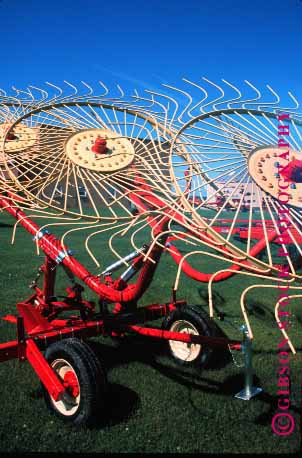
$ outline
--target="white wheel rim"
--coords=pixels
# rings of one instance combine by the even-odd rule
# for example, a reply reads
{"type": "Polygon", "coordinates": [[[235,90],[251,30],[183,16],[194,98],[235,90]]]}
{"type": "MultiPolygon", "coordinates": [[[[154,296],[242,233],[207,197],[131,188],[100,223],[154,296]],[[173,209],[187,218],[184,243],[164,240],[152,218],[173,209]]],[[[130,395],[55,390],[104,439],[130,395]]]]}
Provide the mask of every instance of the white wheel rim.
{"type": "MultiPolygon", "coordinates": [[[[80,403],[80,388],[79,393],[77,397],[72,396],[66,392],[63,397],[63,398],[56,401],[54,399],[51,395],[50,399],[55,409],[61,414],[65,416],[71,416],[75,414],[79,407],[80,403]]],[[[62,382],[66,373],[70,371],[73,373],[76,379],[79,386],[79,381],[76,373],[73,368],[66,360],[62,359],[55,359],[51,364],[52,368],[56,373],[62,382]]]]}
{"type": "MultiPolygon", "coordinates": [[[[173,356],[181,360],[190,362],[195,360],[199,355],[201,351],[201,344],[188,343],[179,341],[170,340],[169,345],[173,356]]],[[[176,332],[185,333],[193,335],[199,335],[198,331],[193,324],[185,320],[178,320],[173,323],[170,329],[171,332],[176,332]]]]}

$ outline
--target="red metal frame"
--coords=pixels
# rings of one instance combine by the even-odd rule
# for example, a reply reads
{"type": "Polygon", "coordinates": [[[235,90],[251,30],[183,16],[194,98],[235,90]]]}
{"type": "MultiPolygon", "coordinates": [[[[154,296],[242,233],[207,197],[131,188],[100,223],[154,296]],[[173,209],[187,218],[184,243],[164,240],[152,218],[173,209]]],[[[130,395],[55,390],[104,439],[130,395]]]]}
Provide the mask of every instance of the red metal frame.
{"type": "MultiPolygon", "coordinates": [[[[147,218],[155,236],[161,237],[160,243],[153,246],[147,260],[143,261],[144,255],[137,256],[132,265],[138,274],[137,282],[129,284],[120,278],[114,281],[108,276],[103,281],[89,272],[54,235],[44,231],[19,208],[15,202],[22,202],[22,198],[8,192],[6,197],[0,195],[0,206],[20,223],[33,237],[45,254],[45,260],[39,271],[43,274],[43,284],[41,288],[34,284],[34,293],[27,299],[17,304],[18,316],[8,315],[2,319],[17,325],[17,339],[0,344],[0,362],[15,359],[29,362],[45,387],[56,402],[68,391],[76,396],[78,389],[74,374],[70,370],[61,381],[46,360],[42,352],[51,344],[60,339],[71,337],[87,338],[100,335],[116,336],[131,333],[159,339],[214,346],[225,346],[238,351],[242,347],[240,342],[222,338],[216,338],[169,331],[153,327],[143,327],[142,323],[149,322],[165,316],[185,302],[176,300],[175,293],[170,303],[154,304],[134,309],[137,303],[151,283],[161,256],[167,243],[172,257],[177,264],[182,263],[182,271],[193,279],[207,283],[213,275],[197,271],[186,261],[182,262],[183,256],[172,242],[180,238],[164,235],[171,217],[178,224],[186,226],[185,218],[180,212],[168,208],[166,203],[153,194],[152,190],[142,177],[136,176],[133,185],[134,192],[129,184],[129,197],[140,213],[152,210],[162,210],[163,216],[147,218]],[[113,313],[107,314],[105,309],[97,313],[93,302],[83,300],[82,295],[83,287],[75,282],[66,289],[67,295],[60,301],[55,296],[56,268],[59,263],[71,274],[83,282],[86,286],[97,294],[100,303],[113,303],[113,313]],[[68,318],[62,316],[67,310],[69,314],[68,318]],[[72,316],[69,312],[78,312],[72,316]]],[[[251,257],[256,256],[264,250],[267,243],[261,221],[254,221],[250,235],[244,226],[233,228],[232,233],[244,239],[250,236],[257,241],[249,253],[251,257]]],[[[214,281],[220,281],[230,277],[243,267],[253,271],[251,263],[247,260],[240,265],[232,264],[229,272],[223,272],[216,276],[214,281]]],[[[196,236],[203,242],[215,241],[214,237],[202,229],[193,228],[186,234],[196,236]]],[[[211,228],[219,234],[229,230],[228,224],[233,220],[220,220],[211,228]]],[[[280,240],[274,226],[269,226],[268,231],[268,241],[279,244],[280,240]]],[[[97,154],[103,154],[106,149],[106,142],[101,139],[92,147],[97,154]]],[[[223,247],[225,258],[231,261],[232,255],[227,247],[223,247]]],[[[302,239],[294,228],[292,232],[301,244],[302,239]]],[[[241,219],[242,224],[249,222],[241,219]]],[[[184,233],[181,238],[187,238],[184,233]]]]}
{"type": "MultiPolygon", "coordinates": [[[[155,262],[147,261],[143,263],[141,256],[134,260],[139,273],[137,283],[129,285],[119,279],[108,284],[103,283],[100,278],[92,275],[69,251],[54,235],[44,232],[20,209],[12,205],[10,199],[2,196],[0,200],[0,205],[22,225],[35,238],[36,242],[45,254],[44,264],[39,268],[43,275],[43,285],[41,289],[34,284],[34,292],[27,300],[17,303],[18,317],[9,315],[2,318],[17,325],[17,340],[0,344],[0,362],[16,358],[22,361],[28,361],[52,397],[56,400],[63,396],[67,389],[75,390],[74,377],[70,376],[61,381],[49,365],[42,353],[48,345],[62,338],[77,337],[83,339],[100,335],[122,335],[126,333],[133,333],[160,339],[217,346],[227,346],[239,350],[241,346],[240,342],[222,338],[214,338],[162,330],[157,328],[145,327],[138,324],[164,317],[177,307],[186,303],[175,298],[170,303],[162,304],[153,304],[137,309],[130,313],[127,310],[127,303],[135,304],[149,286],[164,248],[165,238],[161,246],[153,246],[150,256],[155,262]],[[97,294],[100,302],[104,301],[114,303],[113,313],[107,314],[96,313],[94,303],[82,300],[83,287],[76,283],[67,288],[67,296],[60,302],[55,296],[56,266],[61,264],[97,294]],[[66,318],[60,318],[59,315],[67,311],[76,311],[80,313],[66,318]]],[[[137,205],[145,206],[160,201],[145,189],[140,196],[136,195],[133,199],[137,205]]],[[[158,235],[163,232],[169,220],[169,213],[155,227],[151,217],[149,222],[158,235]]]]}
{"type": "MultiPolygon", "coordinates": [[[[228,346],[234,350],[241,350],[241,343],[224,338],[214,338],[202,336],[197,336],[185,333],[173,332],[163,330],[156,328],[148,328],[132,324],[126,324],[116,319],[114,321],[111,316],[110,319],[106,319],[84,322],[79,319],[77,324],[75,319],[72,323],[67,320],[55,320],[52,324],[51,329],[43,332],[31,332],[29,337],[22,340],[21,339],[0,344],[0,362],[18,358],[22,361],[28,360],[39,378],[52,397],[57,400],[64,394],[66,387],[59,379],[42,354],[41,350],[45,350],[46,347],[59,339],[73,337],[86,338],[100,335],[113,335],[122,334],[127,332],[165,340],[172,340],[190,343],[205,344],[213,346],[228,346]]],[[[158,318],[158,311],[162,317],[176,306],[174,304],[164,304],[161,306],[157,304],[154,309],[154,306],[146,307],[144,313],[149,310],[154,318],[158,318]],[[154,315],[155,308],[157,308],[156,315],[154,315]]]]}

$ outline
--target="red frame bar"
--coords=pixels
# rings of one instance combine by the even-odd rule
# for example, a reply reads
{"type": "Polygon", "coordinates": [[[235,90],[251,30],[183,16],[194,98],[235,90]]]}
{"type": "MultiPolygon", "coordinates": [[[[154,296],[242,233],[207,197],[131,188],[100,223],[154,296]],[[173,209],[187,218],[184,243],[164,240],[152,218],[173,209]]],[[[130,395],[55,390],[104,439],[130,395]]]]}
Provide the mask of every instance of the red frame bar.
{"type": "MultiPolygon", "coordinates": [[[[128,332],[164,340],[173,340],[187,343],[204,344],[209,344],[215,346],[226,346],[230,345],[231,348],[239,350],[241,347],[241,342],[224,338],[216,338],[204,336],[198,336],[185,333],[173,332],[155,328],[143,328],[145,327],[129,324],[119,323],[117,318],[115,321],[109,319],[107,323],[106,320],[93,321],[66,326],[65,320],[60,320],[64,322],[65,326],[43,333],[34,334],[28,339],[26,339],[26,357],[34,367],[38,375],[39,367],[43,368],[43,361],[38,353],[39,349],[44,349],[50,344],[60,339],[71,337],[76,337],[83,338],[94,337],[100,335],[109,335],[119,330],[124,332],[128,332]],[[37,356],[38,362],[36,366],[32,359],[37,356]]],[[[11,341],[0,345],[0,362],[18,358],[18,341],[11,341]]]]}
{"type": "MultiPolygon", "coordinates": [[[[81,280],[92,290],[97,293],[100,298],[112,302],[126,303],[138,300],[146,290],[151,282],[159,260],[164,249],[163,246],[155,245],[149,256],[156,262],[152,262],[149,258],[144,263],[136,283],[128,286],[124,289],[120,291],[108,286],[101,282],[99,278],[91,274],[81,263],[76,260],[74,256],[68,255],[64,257],[61,261],[73,274],[81,280]]],[[[17,220],[29,233],[38,238],[37,243],[49,258],[49,259],[55,262],[63,254],[68,252],[68,248],[62,245],[61,242],[52,235],[47,233],[41,234],[39,226],[35,223],[21,210],[17,207],[13,207],[9,200],[0,195],[0,206],[17,220]]],[[[165,218],[158,226],[158,233],[162,232],[164,226],[169,218],[165,218]]]]}
{"type": "Polygon", "coordinates": [[[230,347],[236,349],[240,349],[241,345],[239,342],[230,340],[225,338],[216,338],[203,336],[191,335],[193,334],[175,332],[154,328],[146,328],[134,325],[127,325],[123,327],[128,331],[132,331],[138,334],[150,337],[157,338],[165,340],[173,340],[182,342],[186,343],[205,344],[211,344],[211,346],[226,346],[230,345],[230,347]],[[237,346],[240,345],[240,348],[237,346]]]}
{"type": "Polygon", "coordinates": [[[64,394],[65,388],[54,371],[52,369],[43,355],[40,351],[35,343],[31,338],[26,341],[26,357],[29,362],[35,371],[37,375],[49,393],[54,399],[56,401],[64,394]]]}

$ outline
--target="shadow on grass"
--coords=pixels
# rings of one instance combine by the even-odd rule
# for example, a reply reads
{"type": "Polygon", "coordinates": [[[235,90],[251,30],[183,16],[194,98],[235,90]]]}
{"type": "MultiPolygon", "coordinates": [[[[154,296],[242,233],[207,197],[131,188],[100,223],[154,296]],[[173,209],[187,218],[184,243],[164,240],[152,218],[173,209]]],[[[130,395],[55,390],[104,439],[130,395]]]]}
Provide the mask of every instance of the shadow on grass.
{"type": "MultiPolygon", "coordinates": [[[[217,389],[221,387],[221,383],[215,381],[208,377],[201,376],[202,372],[201,368],[193,367],[181,366],[168,358],[167,349],[165,342],[153,340],[139,336],[128,336],[114,342],[114,345],[109,345],[99,342],[89,342],[89,344],[97,356],[102,361],[108,372],[115,368],[123,365],[127,365],[132,362],[140,362],[153,368],[165,376],[180,383],[185,386],[192,387],[213,393],[217,389]],[[206,384],[212,385],[208,389],[206,384]],[[192,380],[197,378],[197,383],[192,380]],[[204,385],[199,385],[201,381],[204,385]],[[160,360],[164,357],[164,361],[160,360]]],[[[206,369],[209,370],[215,370],[223,368],[231,361],[230,353],[226,349],[222,348],[218,350],[214,350],[211,360],[206,369]]]]}
{"type": "Polygon", "coordinates": [[[103,405],[98,416],[95,420],[95,424],[89,428],[92,429],[98,429],[113,426],[122,423],[131,417],[138,409],[140,405],[140,399],[138,395],[134,390],[116,383],[109,383],[104,406],[103,405]]]}
{"type": "Polygon", "coordinates": [[[302,324],[302,314],[300,317],[299,313],[297,316],[296,314],[296,319],[299,324],[302,324]]]}
{"type": "MultiPolygon", "coordinates": [[[[217,291],[213,291],[212,294],[213,300],[213,304],[214,310],[215,310],[217,306],[223,306],[226,302],[225,298],[219,293],[217,291]]],[[[209,301],[209,297],[208,290],[203,288],[198,288],[198,293],[200,297],[204,302],[204,304],[208,305],[209,301]]]]}
{"type": "Polygon", "coordinates": [[[260,318],[264,317],[268,315],[272,317],[274,319],[275,315],[274,314],[274,310],[268,306],[263,304],[263,303],[256,300],[250,299],[248,299],[245,304],[246,308],[250,315],[254,315],[256,317],[260,318]]]}
{"type": "MultiPolygon", "coordinates": [[[[99,412],[93,424],[89,429],[99,429],[105,427],[112,426],[124,422],[134,414],[140,405],[140,399],[136,392],[129,388],[116,383],[108,383],[104,404],[100,408],[99,412]]],[[[39,387],[29,393],[29,397],[33,400],[43,400],[43,391],[41,385],[39,387]]]]}
{"type": "MultiPolygon", "coordinates": [[[[260,320],[264,318],[271,319],[275,319],[275,315],[274,310],[272,307],[252,298],[248,298],[245,303],[246,308],[249,314],[254,316],[260,320]]],[[[213,307],[215,312],[217,316],[222,315],[229,318],[232,318],[238,315],[233,315],[229,312],[224,312],[223,308],[226,304],[226,300],[220,293],[216,291],[212,291],[213,307]]],[[[209,299],[208,290],[204,288],[198,288],[198,294],[202,301],[202,306],[208,307],[209,299]]]]}
{"type": "MultiPolygon", "coordinates": [[[[253,315],[258,318],[262,318],[268,316],[274,317],[274,311],[269,306],[265,305],[261,302],[252,299],[248,299],[245,304],[246,308],[250,315],[253,315]]],[[[213,306],[215,313],[219,316],[221,313],[229,318],[233,317],[231,314],[222,312],[220,308],[224,306],[226,302],[225,298],[219,293],[217,291],[213,291],[213,306]]],[[[198,293],[204,304],[208,306],[209,300],[208,290],[202,288],[198,288],[198,293]]]]}
{"type": "Polygon", "coordinates": [[[163,352],[163,346],[162,342],[156,341],[150,342],[150,339],[139,336],[140,337],[132,336],[125,337],[114,339],[113,345],[107,345],[101,342],[91,341],[88,342],[90,346],[102,362],[108,371],[116,367],[133,362],[139,361],[153,366],[155,362],[156,356],[163,352]]]}

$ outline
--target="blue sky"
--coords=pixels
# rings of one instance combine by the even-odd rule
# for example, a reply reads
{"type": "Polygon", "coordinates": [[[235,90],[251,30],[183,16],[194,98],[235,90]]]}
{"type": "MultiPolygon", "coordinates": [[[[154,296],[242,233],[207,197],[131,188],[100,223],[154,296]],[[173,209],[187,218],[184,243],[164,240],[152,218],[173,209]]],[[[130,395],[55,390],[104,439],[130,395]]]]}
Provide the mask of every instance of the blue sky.
{"type": "Polygon", "coordinates": [[[215,81],[224,78],[235,84],[247,79],[259,86],[269,83],[280,91],[291,90],[297,94],[301,93],[302,2],[298,0],[222,0],[218,1],[202,0],[188,0],[181,2],[174,0],[127,1],[75,0],[0,0],[0,14],[1,20],[0,37],[1,59],[0,87],[7,88],[13,85],[23,87],[29,84],[39,85],[46,81],[60,84],[65,78],[77,84],[81,79],[91,83],[101,79],[109,85],[118,83],[127,88],[157,88],[162,81],[178,85],[182,76],[196,81],[203,75],[215,81]]]}

